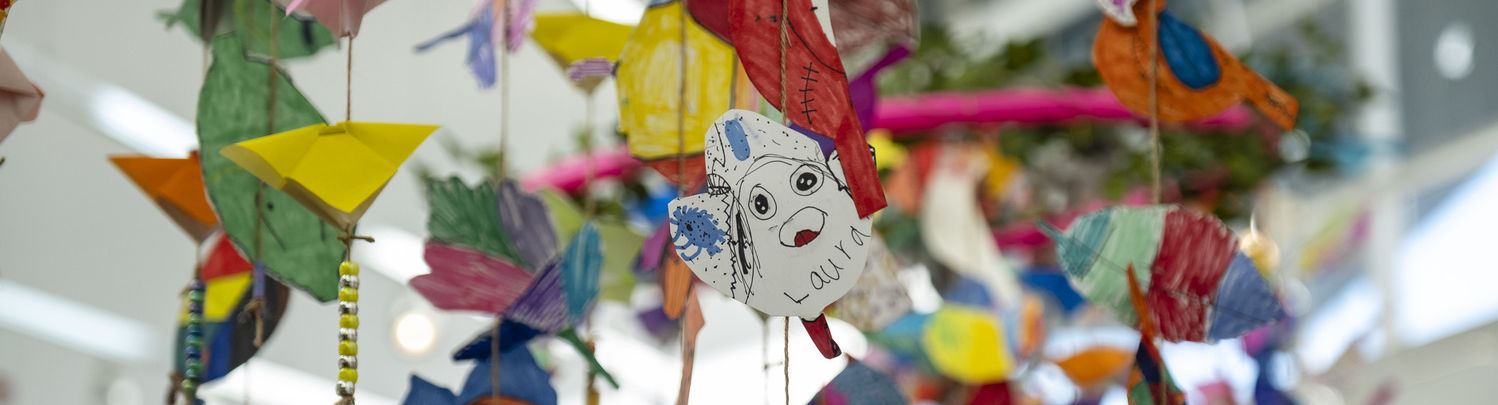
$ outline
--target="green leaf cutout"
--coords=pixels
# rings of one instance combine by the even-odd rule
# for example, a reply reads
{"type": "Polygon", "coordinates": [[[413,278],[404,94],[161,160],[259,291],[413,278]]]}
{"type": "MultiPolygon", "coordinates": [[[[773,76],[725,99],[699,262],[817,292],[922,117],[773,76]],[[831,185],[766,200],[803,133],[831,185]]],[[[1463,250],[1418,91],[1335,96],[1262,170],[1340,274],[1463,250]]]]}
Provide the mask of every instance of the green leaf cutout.
{"type": "Polygon", "coordinates": [[[471,188],[456,176],[446,179],[429,179],[426,183],[427,197],[430,209],[427,226],[431,238],[443,243],[457,245],[500,257],[513,263],[523,263],[500,223],[495,185],[489,181],[471,188]]]}
{"type": "MultiPolygon", "coordinates": [[[[214,61],[205,80],[199,99],[197,125],[203,172],[208,195],[229,237],[248,259],[265,263],[269,274],[325,302],[336,299],[338,276],[337,269],[344,256],[344,247],[337,237],[339,233],[286,194],[265,186],[262,203],[263,221],[259,227],[263,256],[257,257],[256,240],[257,194],[262,187],[258,179],[220,154],[220,150],[231,144],[267,135],[270,66],[247,59],[238,36],[220,35],[213,43],[214,61]]],[[[283,72],[277,75],[277,94],[274,133],[326,122],[283,72]]]]}
{"type": "MultiPolygon", "coordinates": [[[[220,24],[216,34],[232,33],[239,38],[243,48],[247,48],[249,53],[257,57],[270,58],[270,23],[271,11],[265,0],[234,0],[220,24]]],[[[286,16],[283,8],[277,7],[274,16],[278,18],[277,55],[279,59],[292,59],[310,56],[336,42],[327,28],[312,20],[293,16],[286,16]]],[[[170,27],[180,22],[192,38],[197,38],[200,24],[198,8],[201,0],[184,0],[178,9],[158,12],[158,17],[170,27]]]]}

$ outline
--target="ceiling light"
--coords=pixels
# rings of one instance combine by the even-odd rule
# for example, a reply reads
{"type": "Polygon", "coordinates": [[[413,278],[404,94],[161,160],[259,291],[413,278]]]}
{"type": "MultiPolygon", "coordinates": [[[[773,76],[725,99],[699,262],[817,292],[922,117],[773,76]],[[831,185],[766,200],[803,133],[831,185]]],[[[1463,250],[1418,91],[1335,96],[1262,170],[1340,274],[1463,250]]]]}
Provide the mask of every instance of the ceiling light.
{"type": "Polygon", "coordinates": [[[421,310],[412,310],[404,313],[397,318],[393,326],[394,339],[398,346],[404,353],[415,356],[423,355],[430,351],[436,339],[436,325],[430,316],[421,310]]]}
{"type": "Polygon", "coordinates": [[[121,363],[141,362],[153,358],[152,348],[159,342],[152,330],[142,323],[68,299],[12,282],[0,280],[0,325],[41,340],[121,363]]]}

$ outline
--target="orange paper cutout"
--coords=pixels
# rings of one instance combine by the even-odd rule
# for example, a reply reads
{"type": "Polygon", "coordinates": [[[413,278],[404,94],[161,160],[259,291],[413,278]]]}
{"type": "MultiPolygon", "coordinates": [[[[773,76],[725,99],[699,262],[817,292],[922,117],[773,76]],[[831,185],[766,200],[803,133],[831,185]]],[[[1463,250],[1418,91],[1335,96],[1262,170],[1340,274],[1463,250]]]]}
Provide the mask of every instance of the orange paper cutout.
{"type": "Polygon", "coordinates": [[[184,230],[199,241],[205,240],[218,220],[206,196],[198,153],[192,152],[188,158],[155,158],[138,155],[111,155],[109,159],[170,217],[184,230]]]}

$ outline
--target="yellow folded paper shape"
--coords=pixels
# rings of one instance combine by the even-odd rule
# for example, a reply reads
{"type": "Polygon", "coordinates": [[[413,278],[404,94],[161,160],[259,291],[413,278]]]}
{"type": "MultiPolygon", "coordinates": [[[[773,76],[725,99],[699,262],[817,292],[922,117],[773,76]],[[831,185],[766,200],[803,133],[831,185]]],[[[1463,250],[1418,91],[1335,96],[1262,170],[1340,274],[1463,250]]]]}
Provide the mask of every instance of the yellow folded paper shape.
{"type": "Polygon", "coordinates": [[[960,382],[970,385],[980,385],[1001,381],[1006,378],[1014,363],[1004,334],[995,316],[983,311],[957,306],[945,306],[932,315],[924,330],[922,344],[934,367],[940,372],[960,382]]]}
{"type": "MultiPolygon", "coordinates": [[[[683,3],[678,1],[649,7],[624,46],[616,70],[620,116],[618,129],[627,135],[631,154],[642,160],[656,160],[683,155],[702,154],[705,134],[721,114],[736,104],[730,98],[735,95],[736,56],[734,49],[689,18],[683,18],[683,3]],[[680,59],[684,53],[688,59],[683,73],[680,59]],[[686,38],[687,52],[681,52],[683,34],[686,38]],[[683,105],[680,99],[683,94],[685,98],[685,112],[679,111],[683,105]],[[686,24],[684,35],[682,24],[684,20],[686,24]],[[683,127],[678,128],[678,117],[683,127]]],[[[752,108],[757,98],[737,102],[739,108],[752,108]]],[[[737,84],[752,85],[746,78],[737,84]]]]}
{"type": "Polygon", "coordinates": [[[588,58],[602,58],[612,61],[617,61],[633,27],[597,19],[576,13],[558,13],[556,14],[538,14],[535,19],[535,27],[531,34],[532,38],[564,69],[576,62],[588,58]]]}
{"type": "Polygon", "coordinates": [[[240,142],[224,148],[220,153],[271,186],[288,194],[327,222],[341,229],[349,229],[361,216],[407,158],[438,127],[427,125],[350,122],[343,122],[332,126],[320,124],[240,142]]]}
{"type": "Polygon", "coordinates": [[[154,158],[141,155],[118,155],[108,157],[111,161],[188,234],[200,241],[204,240],[212,231],[218,220],[207,199],[198,155],[195,151],[187,158],[154,158]]]}

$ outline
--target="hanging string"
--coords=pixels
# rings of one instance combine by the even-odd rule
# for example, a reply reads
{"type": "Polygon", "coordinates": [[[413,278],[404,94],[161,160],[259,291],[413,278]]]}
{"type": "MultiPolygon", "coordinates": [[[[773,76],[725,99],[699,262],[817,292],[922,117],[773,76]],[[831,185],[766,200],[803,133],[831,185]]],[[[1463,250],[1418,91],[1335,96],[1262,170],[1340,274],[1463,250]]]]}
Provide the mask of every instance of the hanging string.
{"type": "MultiPolygon", "coordinates": [[[[255,317],[255,332],[253,344],[257,349],[263,344],[264,334],[264,274],[262,236],[262,224],[264,220],[264,194],[266,183],[257,181],[258,185],[255,203],[256,208],[253,295],[245,310],[255,317]]],[[[279,21],[277,4],[268,1],[270,25],[269,46],[270,65],[268,71],[267,135],[276,133],[276,103],[278,96],[278,43],[279,21]]]]}
{"type": "MultiPolygon", "coordinates": [[[[780,104],[781,120],[783,125],[789,126],[789,116],[786,111],[788,106],[787,85],[788,31],[788,0],[781,0],[781,11],[779,17],[779,35],[780,67],[779,71],[780,79],[780,104]]],[[[790,366],[789,343],[789,325],[791,320],[791,316],[786,316],[783,328],[784,343],[783,348],[783,373],[785,381],[784,392],[785,405],[790,405],[790,383],[789,372],[790,366]]]]}
{"type": "Polygon", "coordinates": [[[687,49],[688,43],[686,14],[687,10],[687,0],[683,0],[682,6],[683,10],[678,15],[679,36],[678,57],[679,84],[678,88],[677,119],[677,149],[676,158],[677,168],[676,177],[678,185],[678,196],[684,196],[693,190],[687,190],[687,175],[685,165],[685,128],[687,72],[687,49]]]}
{"type": "MultiPolygon", "coordinates": [[[[1149,131],[1151,142],[1151,152],[1152,204],[1160,204],[1162,200],[1162,177],[1161,160],[1162,150],[1159,128],[1159,107],[1158,92],[1159,60],[1159,45],[1158,40],[1149,40],[1149,52],[1150,68],[1149,81],[1150,85],[1149,92],[1150,115],[1149,120],[1149,131]]],[[[1158,19],[1157,0],[1150,0],[1149,15],[1151,23],[1148,27],[1152,30],[1159,30],[1158,19]]]]}
{"type": "Polygon", "coordinates": [[[345,121],[351,121],[351,108],[352,76],[352,67],[354,48],[354,37],[350,36],[348,40],[348,44],[346,64],[346,102],[345,121]]]}
{"type": "Polygon", "coordinates": [[[504,44],[500,44],[500,50],[497,55],[499,66],[499,80],[498,89],[500,100],[500,110],[498,138],[499,143],[498,160],[498,178],[502,179],[507,178],[507,141],[509,110],[508,88],[510,72],[509,65],[509,44],[511,40],[509,32],[509,4],[507,0],[500,8],[500,26],[503,31],[504,44]]]}

